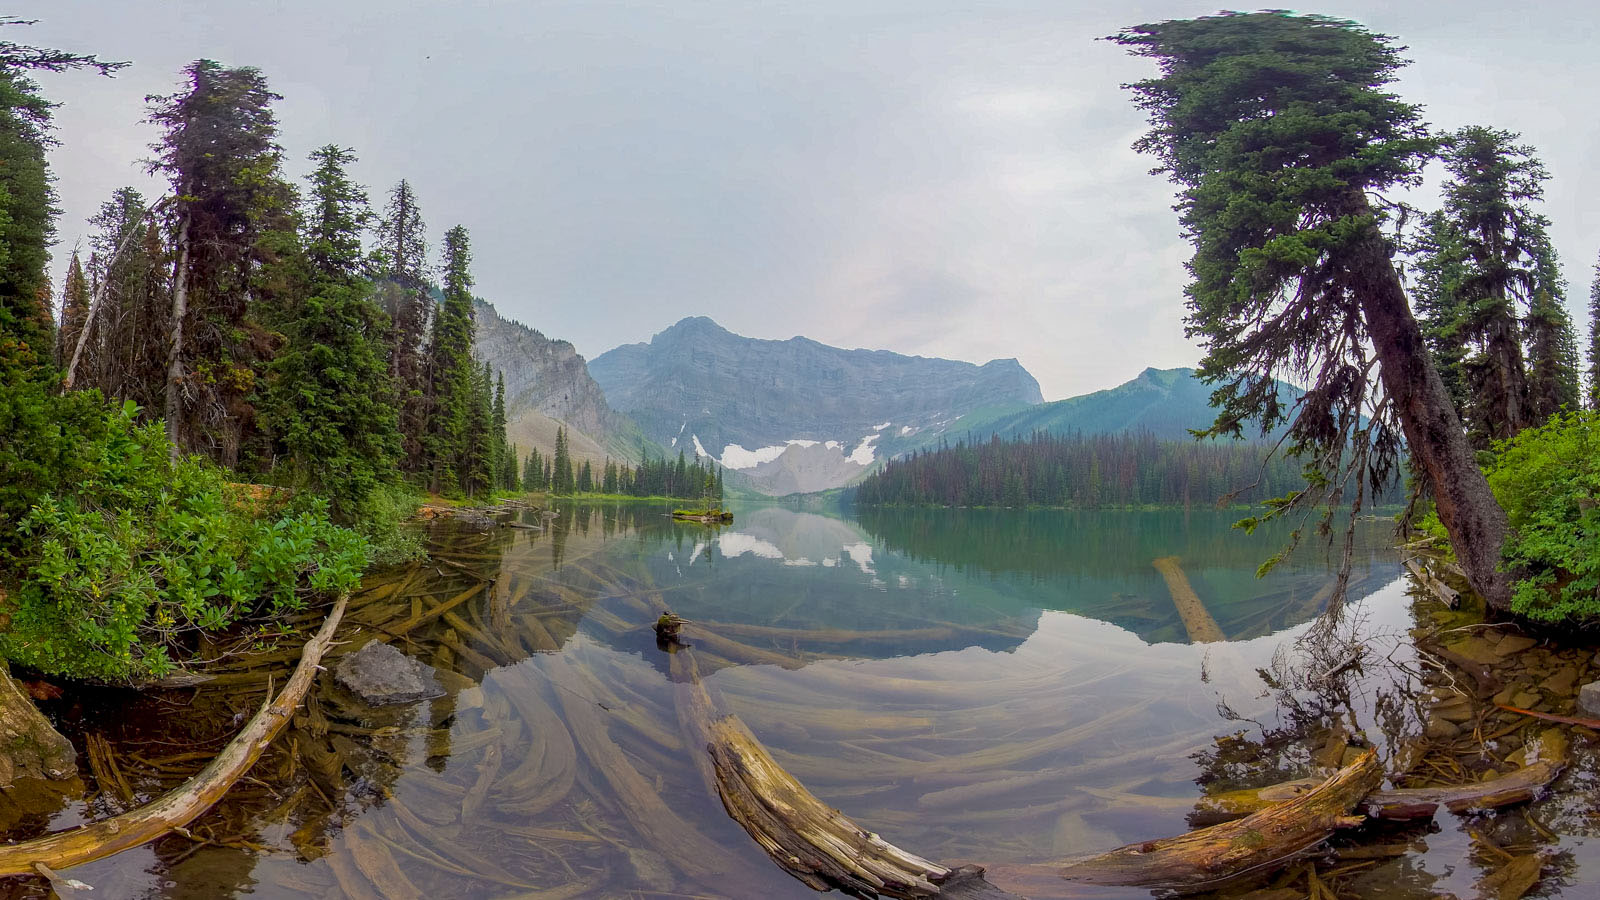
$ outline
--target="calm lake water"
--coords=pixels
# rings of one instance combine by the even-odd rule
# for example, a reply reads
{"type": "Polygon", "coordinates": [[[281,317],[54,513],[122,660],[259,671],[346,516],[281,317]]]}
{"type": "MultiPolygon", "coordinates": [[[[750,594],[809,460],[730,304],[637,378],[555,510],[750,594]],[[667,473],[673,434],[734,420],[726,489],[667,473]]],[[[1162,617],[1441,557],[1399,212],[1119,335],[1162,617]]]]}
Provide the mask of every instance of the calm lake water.
{"type": "MultiPolygon", "coordinates": [[[[662,606],[688,619],[703,682],[811,792],[893,843],[938,862],[980,862],[1022,886],[1034,866],[1180,832],[1203,790],[1280,780],[1310,773],[1308,724],[1327,723],[1316,696],[1289,704],[1262,679],[1293,679],[1284,653],[1325,607],[1332,577],[1320,553],[1300,553],[1263,579],[1254,570],[1284,540],[1281,531],[1247,536],[1228,527],[1236,515],[1210,510],[1147,512],[889,510],[825,513],[750,505],[725,528],[671,522],[660,505],[563,506],[554,520],[518,512],[518,525],[479,533],[441,522],[429,534],[436,562],[375,576],[351,608],[350,648],[375,635],[447,674],[445,698],[370,711],[323,677],[310,706],[240,787],[186,839],[178,836],[69,873],[97,887],[93,897],[809,897],[815,894],[773,866],[706,789],[681,726],[667,657],[648,628],[662,606]],[[1204,611],[1184,617],[1173,599],[1173,577],[1189,585],[1204,611]],[[1193,644],[1214,628],[1225,640],[1193,644]]],[[[291,665],[287,654],[239,658],[228,684],[155,696],[114,693],[53,711],[64,727],[104,734],[136,800],[186,778],[262,697],[264,675],[291,665]]],[[[1387,522],[1361,528],[1343,628],[1360,628],[1377,652],[1403,664],[1412,612],[1387,522]]],[[[1442,822],[1427,853],[1413,847],[1400,878],[1386,874],[1353,896],[1407,897],[1402,882],[1463,892],[1476,876],[1464,823],[1442,822]]],[[[1331,701],[1388,756],[1418,721],[1385,704],[1396,676],[1390,671],[1331,701]]],[[[12,810],[14,828],[58,828],[125,807],[115,790],[97,790],[57,811],[12,810]]],[[[1594,883],[1576,861],[1566,879],[1580,897],[1594,883]]],[[[1560,845],[1582,858],[1583,828],[1571,825],[1560,845]]]]}

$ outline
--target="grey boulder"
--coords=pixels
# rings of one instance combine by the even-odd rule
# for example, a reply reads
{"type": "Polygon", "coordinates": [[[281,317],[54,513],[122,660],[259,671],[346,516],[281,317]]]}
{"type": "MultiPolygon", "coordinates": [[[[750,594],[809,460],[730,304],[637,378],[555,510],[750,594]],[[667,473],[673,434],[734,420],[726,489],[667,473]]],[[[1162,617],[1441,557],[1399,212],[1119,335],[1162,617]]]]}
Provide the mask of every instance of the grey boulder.
{"type": "Polygon", "coordinates": [[[431,667],[412,659],[394,647],[372,640],[357,651],[342,658],[335,668],[335,679],[344,687],[372,706],[414,702],[441,696],[445,693],[431,667]]]}
{"type": "Polygon", "coordinates": [[[1578,697],[1578,705],[1581,711],[1590,716],[1600,717],[1600,680],[1583,685],[1580,689],[1578,697]]]}

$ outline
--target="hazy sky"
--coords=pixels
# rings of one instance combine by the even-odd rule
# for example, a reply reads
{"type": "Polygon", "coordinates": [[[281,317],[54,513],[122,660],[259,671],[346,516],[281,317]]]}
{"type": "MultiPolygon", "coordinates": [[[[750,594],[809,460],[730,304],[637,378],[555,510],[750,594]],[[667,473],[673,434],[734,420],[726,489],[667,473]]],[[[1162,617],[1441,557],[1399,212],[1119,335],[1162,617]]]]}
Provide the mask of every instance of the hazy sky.
{"type": "MultiPolygon", "coordinates": [[[[42,21],[32,28],[7,28],[5,38],[134,61],[115,80],[77,73],[43,78],[49,96],[64,102],[53,159],[63,205],[57,272],[100,203],[124,183],[161,194],[139,165],[156,134],[143,120],[145,94],[173,92],[180,67],[199,56],[261,68],[280,95],[281,140],[297,178],[311,149],[331,141],[354,148],[362,159],[354,172],[378,200],[402,176],[415,184],[434,241],[456,222],[472,232],[478,292],[508,314],[593,356],[617,344],[643,340],[686,315],[708,315],[737,333],[968,359],[1019,357],[1052,399],[1118,384],[1147,366],[1193,365],[1200,351],[1183,336],[1181,292],[1189,249],[1177,231],[1170,186],[1128,148],[1144,124],[1119,84],[1149,75],[1151,66],[1096,38],[1130,24],[1211,13],[1208,3],[852,0],[609,2],[396,2],[392,0],[20,0],[8,11],[42,21]]],[[[1443,128],[1480,123],[1522,132],[1552,171],[1547,208],[1571,286],[1569,304],[1581,328],[1600,232],[1600,122],[1592,94],[1600,79],[1600,13],[1591,2],[1367,2],[1318,8],[1401,37],[1414,61],[1397,89],[1443,128]]]]}

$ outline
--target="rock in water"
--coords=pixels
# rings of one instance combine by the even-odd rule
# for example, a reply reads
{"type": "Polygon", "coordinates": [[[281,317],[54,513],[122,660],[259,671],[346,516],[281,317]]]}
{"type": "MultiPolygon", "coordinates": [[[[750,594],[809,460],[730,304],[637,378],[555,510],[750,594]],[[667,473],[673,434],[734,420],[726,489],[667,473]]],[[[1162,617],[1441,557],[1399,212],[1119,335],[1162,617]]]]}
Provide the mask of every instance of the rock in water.
{"type": "Polygon", "coordinates": [[[1600,680],[1583,685],[1580,689],[1578,697],[1578,706],[1583,713],[1590,716],[1600,717],[1600,680]]]}
{"type": "Polygon", "coordinates": [[[335,669],[336,680],[368,704],[374,706],[412,702],[442,696],[445,692],[440,686],[433,668],[410,658],[394,647],[372,640],[355,652],[342,658],[335,669]]]}

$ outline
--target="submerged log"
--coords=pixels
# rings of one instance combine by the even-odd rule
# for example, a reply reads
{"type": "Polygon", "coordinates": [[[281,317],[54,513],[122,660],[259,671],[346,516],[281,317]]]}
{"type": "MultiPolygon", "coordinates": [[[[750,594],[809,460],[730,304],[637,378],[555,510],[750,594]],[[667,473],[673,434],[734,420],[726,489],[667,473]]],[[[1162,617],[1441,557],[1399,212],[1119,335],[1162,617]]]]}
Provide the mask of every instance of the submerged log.
{"type": "MultiPolygon", "coordinates": [[[[1432,817],[1441,805],[1453,813],[1500,808],[1531,800],[1561,773],[1565,764],[1559,760],[1546,760],[1530,764],[1504,776],[1477,783],[1420,788],[1409,788],[1372,791],[1359,805],[1359,809],[1372,818],[1398,820],[1432,817]]],[[[1295,798],[1315,789],[1320,783],[1314,779],[1300,779],[1257,788],[1226,792],[1201,798],[1188,818],[1192,826],[1207,826],[1233,820],[1295,798]]]]}
{"type": "Polygon", "coordinates": [[[1428,590],[1434,597],[1451,609],[1459,608],[1461,599],[1459,592],[1449,586],[1426,570],[1415,557],[1406,560],[1404,564],[1407,569],[1424,589],[1428,590]]]}
{"type": "Polygon", "coordinates": [[[107,857],[143,844],[185,826],[211,808],[251,768],[277,734],[283,729],[315,680],[321,658],[333,644],[333,637],[348,603],[348,595],[341,595],[318,632],[305,644],[299,663],[281,692],[269,699],[225,748],[193,778],[154,801],[136,809],[76,829],[10,845],[0,845],[0,875],[36,874],[40,862],[53,869],[61,869],[107,857]]]}
{"type": "Polygon", "coordinates": [[[715,789],[728,813],[781,868],[817,891],[835,889],[859,897],[925,898],[934,897],[1003,900],[1016,897],[986,882],[981,866],[945,867],[890,844],[819,800],[778,764],[736,715],[717,715],[709,694],[700,682],[691,649],[678,648],[673,659],[680,723],[709,755],[709,765],[700,764],[702,774],[715,789]]]}
{"type": "Polygon", "coordinates": [[[1392,819],[1431,818],[1439,805],[1457,814],[1473,810],[1494,809],[1529,801],[1558,777],[1564,768],[1564,762],[1559,760],[1545,760],[1532,763],[1504,776],[1473,784],[1388,790],[1371,793],[1362,806],[1374,818],[1392,819]]]}
{"type": "Polygon", "coordinates": [[[1375,750],[1367,750],[1360,758],[1315,788],[1240,819],[1171,838],[1131,844],[1065,867],[1060,874],[1068,880],[1101,885],[1121,885],[1189,891],[1207,889],[1242,875],[1277,866],[1297,858],[1323,842],[1338,829],[1359,825],[1366,819],[1351,814],[1364,797],[1380,784],[1384,775],[1375,750]]]}
{"type": "Polygon", "coordinates": [[[1226,642],[1226,635],[1208,611],[1183,572],[1178,556],[1156,558],[1152,564],[1164,578],[1176,608],[1192,643],[1226,642]]]}

